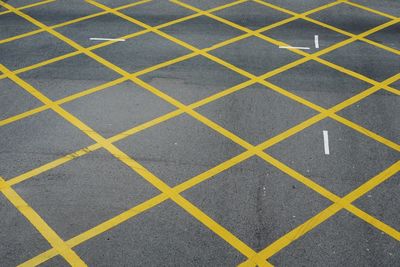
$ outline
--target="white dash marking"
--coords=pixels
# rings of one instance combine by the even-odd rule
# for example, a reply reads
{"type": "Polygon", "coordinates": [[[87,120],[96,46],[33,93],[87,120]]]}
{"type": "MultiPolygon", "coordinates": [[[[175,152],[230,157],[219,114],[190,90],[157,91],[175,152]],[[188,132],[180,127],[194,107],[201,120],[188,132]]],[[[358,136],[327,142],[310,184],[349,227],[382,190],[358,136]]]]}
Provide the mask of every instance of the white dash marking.
{"type": "Polygon", "coordinates": [[[328,131],[324,130],[323,129],[324,145],[324,149],[325,155],[329,155],[330,153],[329,148],[329,144],[328,131]]]}
{"type": "Polygon", "coordinates": [[[121,39],[105,38],[90,38],[90,40],[99,41],[125,41],[125,39],[121,39]]]}
{"type": "Polygon", "coordinates": [[[286,49],[297,49],[304,50],[308,50],[311,48],[307,47],[301,47],[287,46],[279,46],[279,48],[286,49]]]}
{"type": "Polygon", "coordinates": [[[319,48],[319,37],[320,36],[316,35],[314,37],[315,48],[319,48]]]}

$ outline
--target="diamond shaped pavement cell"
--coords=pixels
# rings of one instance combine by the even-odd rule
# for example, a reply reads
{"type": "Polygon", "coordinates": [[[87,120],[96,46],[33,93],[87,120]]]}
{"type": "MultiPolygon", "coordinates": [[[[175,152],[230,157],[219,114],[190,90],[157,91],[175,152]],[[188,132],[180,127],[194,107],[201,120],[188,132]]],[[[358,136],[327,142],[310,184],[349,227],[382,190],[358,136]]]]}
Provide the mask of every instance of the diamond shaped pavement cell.
{"type": "Polygon", "coordinates": [[[400,230],[400,215],[398,211],[398,204],[400,200],[400,173],[397,173],[386,181],[353,203],[358,207],[370,214],[374,216],[378,219],[391,226],[398,231],[400,230]]]}
{"type": "Polygon", "coordinates": [[[104,66],[88,56],[82,54],[76,56],[67,58],[23,73],[19,75],[19,76],[47,96],[53,100],[57,100],[83,91],[92,88],[121,77],[120,75],[104,66]]]}
{"type": "Polygon", "coordinates": [[[63,105],[66,109],[83,121],[96,131],[105,137],[110,137],[145,122],[160,116],[168,112],[174,110],[172,106],[158,97],[144,89],[137,86],[131,82],[128,81],[121,84],[116,85],[105,90],[83,97],[63,105]]]}
{"type": "Polygon", "coordinates": [[[132,170],[106,151],[101,149],[73,160],[68,163],[39,175],[15,186],[15,189],[65,241],[91,228],[156,195],[159,191],[132,170]]]}
{"type": "Polygon", "coordinates": [[[255,30],[272,24],[282,20],[287,19],[290,15],[255,2],[245,2],[213,13],[218,16],[250,29],[255,30]]]}
{"type": "Polygon", "coordinates": [[[254,75],[261,75],[290,63],[302,57],[285,49],[279,49],[279,47],[256,37],[250,37],[212,51],[211,54],[224,60],[254,75]]]}
{"type": "Polygon", "coordinates": [[[0,63],[4,65],[9,69],[14,70],[29,66],[50,59],[75,51],[75,50],[67,44],[53,36],[47,33],[39,33],[31,36],[5,43],[0,44],[0,52],[1,58],[0,63]]]}
{"type": "Polygon", "coordinates": [[[356,42],[346,45],[321,57],[326,60],[351,70],[378,81],[382,81],[398,73],[400,66],[400,56],[388,51],[379,48],[361,41],[356,41],[356,42]]]}
{"type": "Polygon", "coordinates": [[[204,0],[200,1],[196,0],[181,0],[181,2],[185,3],[198,8],[205,10],[216,8],[221,6],[235,2],[234,0],[217,0],[219,1],[211,0],[204,0]]]}
{"type": "Polygon", "coordinates": [[[184,114],[152,127],[116,143],[118,147],[140,163],[161,179],[171,186],[179,184],[239,154],[244,151],[243,149],[231,141],[188,115],[184,114]]]}
{"type": "Polygon", "coordinates": [[[17,15],[12,13],[10,13],[6,14],[0,15],[0,40],[19,35],[28,32],[38,29],[37,27],[23,18],[17,15]]]}
{"type": "Polygon", "coordinates": [[[79,18],[104,11],[84,1],[76,0],[58,0],[47,4],[34,7],[28,9],[23,11],[23,12],[37,20],[49,26],[58,24],[62,23],[79,18]]]}
{"type": "Polygon", "coordinates": [[[108,266],[113,265],[126,266],[130,265],[141,266],[189,266],[193,265],[204,266],[216,265],[221,266],[225,265],[234,266],[246,259],[243,256],[219,237],[208,229],[185,211],[168,200],[168,201],[157,206],[98,236],[93,238],[75,248],[75,250],[88,265],[95,266],[101,265],[108,266]]]}
{"type": "Polygon", "coordinates": [[[400,128],[400,116],[395,115],[400,113],[400,97],[387,91],[380,90],[357,103],[343,110],[339,114],[348,119],[372,131],[397,143],[400,143],[400,136],[399,132],[400,128]]]}
{"type": "Polygon", "coordinates": [[[204,16],[200,16],[162,29],[162,31],[175,37],[198,48],[205,48],[232,38],[244,34],[244,32],[211,18],[204,16]]]}
{"type": "Polygon", "coordinates": [[[355,34],[359,34],[366,31],[378,26],[384,23],[389,21],[390,19],[368,11],[350,5],[345,3],[340,4],[335,6],[310,15],[311,18],[315,19],[330,25],[338,28],[355,34]]]}
{"type": "Polygon", "coordinates": [[[341,211],[325,222],[324,222],[306,235],[295,241],[290,245],[268,260],[273,264],[277,266],[377,266],[397,266],[400,262],[400,243],[394,239],[380,232],[377,229],[346,211],[341,211]]]}
{"type": "Polygon", "coordinates": [[[1,105],[0,120],[2,120],[14,116],[34,108],[41,106],[41,102],[32,96],[27,92],[12,81],[8,79],[2,79],[0,82],[0,107],[1,105]]]}
{"type": "Polygon", "coordinates": [[[114,64],[131,73],[153,66],[189,53],[190,51],[185,48],[153,33],[148,33],[131,39],[129,39],[124,42],[119,42],[94,50],[94,52],[114,64]]]}
{"type": "Polygon", "coordinates": [[[363,91],[372,86],[372,85],[319,63],[315,61],[309,61],[271,77],[266,80],[285,89],[322,107],[329,108],[363,91]],[[340,79],[340,84],[336,83],[340,79]]]}
{"type": "Polygon", "coordinates": [[[93,143],[88,137],[51,110],[48,110],[16,122],[0,127],[0,156],[0,175],[7,179],[23,173],[37,167],[87,146],[93,143]]]}
{"type": "Polygon", "coordinates": [[[294,126],[316,114],[313,110],[286,97],[277,93],[262,85],[253,85],[201,107],[197,110],[202,114],[252,144],[256,145],[294,126]]]}
{"type": "Polygon", "coordinates": [[[87,47],[95,45],[99,43],[104,42],[104,40],[90,40],[90,38],[117,38],[143,30],[143,28],[133,23],[118,17],[112,14],[107,14],[89,19],[65,26],[57,29],[57,31],[64,35],[83,46],[87,47]]]}
{"type": "Polygon", "coordinates": [[[344,40],[348,38],[348,37],[308,21],[302,19],[299,19],[275,28],[263,32],[263,34],[267,36],[285,43],[292,46],[308,47],[311,49],[305,51],[309,53],[313,53],[331,46],[344,40]],[[318,35],[318,48],[316,47],[315,40],[315,35],[318,35]]]}
{"type": "Polygon", "coordinates": [[[333,2],[330,0],[311,0],[303,1],[283,0],[269,0],[265,2],[267,2],[281,8],[283,8],[296,12],[305,12],[319,7],[328,4],[333,2]]]}
{"type": "Polygon", "coordinates": [[[266,150],[266,152],[300,173],[339,196],[343,196],[355,189],[396,162],[399,158],[398,152],[366,136],[359,133],[348,127],[330,119],[325,119],[313,125],[266,150]],[[325,155],[323,131],[328,131],[329,154],[325,155]]]}
{"type": "Polygon", "coordinates": [[[384,29],[372,34],[367,37],[369,39],[377,42],[395,49],[400,50],[400,41],[398,37],[398,33],[400,32],[400,23],[396,23],[396,24],[390,26],[384,29]]]}
{"type": "Polygon", "coordinates": [[[2,222],[0,228],[0,235],[1,241],[0,246],[1,266],[16,266],[26,261],[35,256],[39,253],[50,248],[50,246],[44,238],[40,234],[27,220],[1,193],[0,198],[0,214],[2,222]]]}
{"type": "Polygon", "coordinates": [[[138,20],[151,26],[155,26],[159,25],[175,20],[176,20],[190,15],[194,13],[190,10],[168,1],[161,0],[157,0],[142,4],[138,6],[134,6],[130,8],[124,9],[120,11],[126,15],[138,20]]]}
{"type": "Polygon", "coordinates": [[[221,65],[202,56],[197,56],[195,57],[140,76],[140,78],[153,86],[185,104],[190,104],[229,88],[248,80],[241,75],[221,65]]]}
{"type": "Polygon", "coordinates": [[[196,205],[215,220],[257,251],[261,251],[265,247],[319,212],[330,204],[328,200],[259,158],[253,157],[227,170],[183,193],[183,196],[196,205]]]}

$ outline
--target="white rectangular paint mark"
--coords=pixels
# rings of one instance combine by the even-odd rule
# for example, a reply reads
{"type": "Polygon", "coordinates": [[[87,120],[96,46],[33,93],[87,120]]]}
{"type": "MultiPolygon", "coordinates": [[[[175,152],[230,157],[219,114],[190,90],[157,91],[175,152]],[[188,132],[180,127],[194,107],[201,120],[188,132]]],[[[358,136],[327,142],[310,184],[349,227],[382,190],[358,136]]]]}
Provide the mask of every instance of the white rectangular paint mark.
{"type": "Polygon", "coordinates": [[[325,155],[329,155],[330,153],[329,148],[329,144],[328,131],[324,130],[323,129],[324,145],[324,149],[325,155]]]}
{"type": "Polygon", "coordinates": [[[317,35],[314,36],[315,48],[319,48],[319,36],[317,35]]]}
{"type": "Polygon", "coordinates": [[[286,49],[297,49],[304,50],[308,50],[311,48],[307,47],[300,47],[286,46],[279,46],[279,48],[286,49]]]}
{"type": "Polygon", "coordinates": [[[125,39],[120,39],[104,38],[90,38],[90,40],[101,41],[125,41],[125,39]]]}

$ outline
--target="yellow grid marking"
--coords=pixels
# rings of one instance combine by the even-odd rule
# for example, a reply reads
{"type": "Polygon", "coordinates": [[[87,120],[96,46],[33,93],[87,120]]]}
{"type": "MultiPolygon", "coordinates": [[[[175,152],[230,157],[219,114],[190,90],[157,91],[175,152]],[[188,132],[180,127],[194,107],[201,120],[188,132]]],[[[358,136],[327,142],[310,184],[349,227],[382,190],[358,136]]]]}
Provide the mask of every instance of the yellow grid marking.
{"type": "Polygon", "coordinates": [[[387,169],[376,176],[358,188],[310,219],[301,225],[297,227],[270,245],[259,253],[261,257],[266,259],[271,257],[281,250],[286,247],[297,239],[313,229],[317,226],[331,217],[339,211],[345,209],[349,211],[358,217],[369,223],[381,230],[387,232],[388,228],[392,233],[394,238],[398,241],[400,241],[400,233],[392,228],[386,225],[382,228],[381,222],[352,205],[351,203],[391,177],[393,175],[400,171],[400,160],[387,169]]]}
{"type": "MultiPolygon", "coordinates": [[[[266,2],[262,0],[252,0],[252,1],[266,6],[279,11],[292,15],[297,16],[302,19],[323,27],[337,32],[350,37],[356,37],[356,35],[347,31],[338,28],[328,24],[322,22],[311,18],[306,15],[302,15],[297,13],[277,6],[266,2]]],[[[398,55],[400,55],[400,51],[396,49],[387,46],[363,37],[357,39],[370,44],[398,55]]],[[[397,18],[395,17],[391,17],[392,20],[397,18]]],[[[350,4],[350,1],[345,3],[350,4]]],[[[268,33],[264,33],[267,34],[268,36],[268,33]]]]}
{"type": "MultiPolygon", "coordinates": [[[[248,151],[247,151],[242,154],[247,153],[243,158],[238,158],[240,155],[234,158],[237,160],[230,163],[234,163],[232,166],[250,156],[255,152],[258,155],[265,158],[269,158],[267,159],[278,165],[279,165],[283,164],[274,159],[268,155],[264,153],[258,152],[260,151],[256,148],[258,147],[253,147],[250,145],[245,141],[237,137],[233,134],[214,123],[206,118],[203,117],[192,110],[190,109],[194,107],[189,106],[185,106],[172,98],[171,98],[159,91],[159,90],[148,85],[138,79],[134,79],[127,74],[125,73],[125,78],[128,76],[131,80],[141,85],[146,89],[163,98],[165,98],[172,102],[180,109],[175,112],[181,112],[179,113],[185,112],[201,121],[210,127],[231,139],[232,140],[238,143],[247,148],[248,148],[248,151]],[[239,159],[243,159],[241,160],[239,162],[239,159]]],[[[315,110],[316,109],[321,112],[321,113],[306,121],[311,124],[310,125],[318,121],[327,116],[331,116],[336,117],[337,115],[332,113],[340,109],[345,107],[345,104],[342,104],[345,102],[350,105],[356,101],[358,101],[369,95],[375,91],[379,90],[381,86],[382,87],[387,90],[394,91],[399,91],[388,86],[387,85],[390,81],[393,82],[398,79],[395,75],[394,77],[386,81],[381,83],[371,80],[373,82],[369,82],[375,85],[372,88],[368,89],[368,93],[363,94],[360,94],[353,98],[349,99],[349,101],[347,100],[336,106],[330,111],[320,108],[316,105],[310,102],[309,103],[305,102],[309,105],[313,106],[315,110]]],[[[398,232],[376,219],[362,211],[355,208],[356,209],[351,208],[352,206],[347,204],[352,203],[350,202],[344,205],[348,205],[347,209],[353,209],[352,213],[353,212],[357,216],[362,218],[379,229],[382,229],[387,233],[392,236],[398,234],[398,232]],[[394,230],[395,232],[392,231],[394,230]]],[[[312,188],[318,192],[317,190],[324,192],[324,194],[328,194],[330,196],[327,198],[334,198],[334,196],[329,194],[329,191],[325,192],[323,188],[316,184],[314,186],[313,182],[304,177],[301,177],[301,174],[296,173],[293,169],[294,173],[290,176],[296,176],[292,178],[303,180],[302,182],[305,183],[310,183],[308,187],[314,187],[316,188],[312,188]]],[[[179,41],[181,45],[201,54],[207,57],[207,54],[206,54],[202,51],[188,45],[172,37],[173,38],[169,40],[176,42],[179,41]]],[[[278,87],[275,87],[275,91],[276,90],[282,94],[288,96],[293,99],[297,99],[297,101],[305,101],[300,98],[294,95],[291,95],[282,89],[278,87]]],[[[211,175],[212,176],[219,172],[223,170],[222,166],[223,165],[220,165],[216,167],[222,168],[222,170],[212,169],[206,172],[206,174],[202,176],[205,180],[207,175],[211,175]]],[[[203,220],[209,223],[210,227],[216,227],[217,229],[218,230],[222,232],[226,231],[225,229],[221,228],[218,229],[218,225],[214,225],[212,224],[216,222],[208,221],[208,217],[204,214],[203,220]]],[[[354,36],[355,37],[348,39],[351,40],[346,42],[349,43],[361,37],[362,38],[367,35],[372,33],[373,31],[370,30],[362,35],[354,36]]],[[[171,37],[161,32],[157,31],[155,28],[142,24],[148,27],[144,27],[150,30],[157,33],[161,33],[163,37],[167,38],[167,39],[171,38],[171,37]]],[[[291,135],[288,131],[284,133],[283,132],[282,137],[273,139],[277,142],[278,142],[286,138],[291,135]]],[[[292,128],[297,128],[299,132],[300,131],[306,127],[308,127],[306,122],[304,122],[292,128]]],[[[386,171],[383,172],[387,173],[391,171],[397,172],[398,170],[398,162],[386,171]]],[[[375,182],[375,185],[372,181],[371,183],[367,182],[366,184],[367,184],[371,187],[369,190],[373,189],[373,188],[379,184],[379,183],[375,182]]],[[[198,208],[189,203],[188,207],[194,209],[196,213],[197,212],[201,212],[202,211],[196,209],[198,208]]],[[[316,59],[309,55],[309,58],[301,60],[299,60],[300,64],[305,62],[311,59],[316,59]]],[[[253,79],[249,81],[249,83],[258,82],[259,77],[250,77],[253,79]]],[[[231,89],[227,89],[226,92],[222,92],[218,94],[215,94],[221,97],[225,95],[229,93],[227,93],[231,89]]],[[[71,41],[76,47],[74,46],[78,51],[79,49],[81,53],[83,49],[79,45],[75,44],[71,41]]],[[[260,261],[259,264],[267,264],[262,259],[258,258],[257,257],[257,261],[260,261]]],[[[14,78],[19,79],[19,82],[25,83],[23,81],[16,77],[14,73],[9,72],[9,75],[14,75],[14,78]]],[[[379,27],[379,29],[373,29],[376,31],[380,30],[380,29],[389,26],[385,24],[379,27]]],[[[44,253],[46,259],[48,259],[50,254],[49,255],[49,251],[44,253]]],[[[267,146],[265,145],[268,144],[266,143],[271,144],[274,142],[268,141],[267,141],[261,145],[267,146]]],[[[295,66],[299,64],[289,64],[288,68],[294,67],[295,66]]],[[[234,66],[230,66],[232,70],[232,68],[237,70],[238,71],[242,71],[234,66]]],[[[366,130],[368,133],[368,130],[362,128],[362,127],[357,130],[366,132],[364,131],[366,130]]],[[[180,195],[177,199],[173,200],[176,201],[180,201],[182,197],[180,195]]],[[[63,37],[63,36],[57,33],[57,32],[53,32],[57,34],[56,36],[60,38],[61,40],[60,36],[63,37]]],[[[75,156],[80,156],[79,152],[77,155],[69,156],[72,158],[77,157],[75,156]]],[[[250,34],[245,34],[245,36],[250,36],[254,33],[250,31],[250,34]]],[[[111,65],[107,67],[115,67],[108,63],[104,60],[105,61],[100,63],[106,63],[111,65]]],[[[66,40],[62,39],[62,40],[68,43],[69,39],[64,37],[66,40]]],[[[154,178],[159,179],[156,177],[146,177],[150,180],[154,178]]],[[[92,134],[98,134],[90,130],[88,131],[92,134]]],[[[104,61],[99,57],[97,57],[98,61],[104,61]]],[[[343,68],[343,69],[339,71],[343,71],[341,72],[349,71],[343,68]],[[345,71],[342,70],[344,69],[345,71]]],[[[96,144],[92,146],[100,146],[99,142],[96,144]]],[[[360,74],[355,73],[351,73],[353,74],[352,76],[356,75],[356,76],[360,74]]],[[[137,21],[133,22],[136,23],[140,24],[142,22],[137,21]]],[[[148,171],[144,169],[140,169],[140,171],[146,171],[144,172],[148,171]]],[[[374,139],[380,137],[378,136],[373,136],[374,139]]],[[[389,178],[390,176],[391,175],[387,175],[385,179],[389,178]]],[[[203,101],[199,101],[197,104],[205,102],[203,101]]],[[[369,181],[376,180],[380,180],[374,178],[369,181]]],[[[330,50],[332,50],[336,49],[341,46],[338,46],[333,49],[330,50]]],[[[287,167],[283,166],[279,166],[284,169],[287,167]]],[[[353,127],[360,127],[357,125],[353,125],[353,127]]],[[[13,10],[14,12],[18,14],[19,13],[15,12],[19,10],[13,10]]],[[[272,72],[268,75],[275,75],[272,72]]],[[[345,121],[348,125],[351,122],[345,121]]],[[[289,171],[292,172],[292,170],[289,169],[285,171],[289,171]]],[[[229,235],[230,233],[229,232],[225,233],[225,234],[229,235]]],[[[240,90],[240,87],[237,87],[237,90],[240,90]]],[[[83,150],[82,153],[88,153],[83,150]]],[[[175,188],[173,189],[169,189],[173,192],[175,188]]],[[[197,12],[198,13],[194,15],[198,15],[201,13],[197,12]]],[[[270,84],[266,86],[271,86],[272,84],[268,83],[270,84]]],[[[87,51],[84,51],[85,54],[87,54],[87,51]]],[[[360,76],[361,78],[365,78],[361,75],[360,76]]],[[[84,129],[85,133],[89,135],[84,129]]],[[[120,71],[124,72],[123,70],[117,70],[120,71]]],[[[106,139],[103,140],[107,143],[106,139]]],[[[46,31],[50,31],[47,28],[46,31]]],[[[51,103],[47,103],[48,106],[51,103]]],[[[86,150],[89,152],[92,150],[86,150]]],[[[194,187],[194,184],[190,185],[194,187]]],[[[246,250],[246,247],[242,248],[246,250]]],[[[256,255],[252,255],[256,257],[258,256],[256,255]]],[[[91,2],[93,1],[89,1],[87,2],[91,2]]],[[[59,108],[62,110],[60,106],[59,108]]],[[[202,216],[196,215],[200,217],[202,216]]],[[[118,158],[118,155],[114,155],[117,156],[118,158]]],[[[135,170],[138,171],[139,173],[139,170],[135,170]]],[[[37,258],[36,256],[34,259],[37,258]]],[[[244,72],[243,71],[242,76],[244,72]]],[[[26,82],[25,85],[27,85],[26,82]]],[[[54,105],[57,106],[57,104],[54,105]]],[[[239,40],[241,39],[236,39],[239,40]]],[[[397,148],[398,150],[398,145],[397,148]]],[[[230,165],[225,165],[228,166],[230,165]]],[[[193,180],[188,180],[191,181],[193,180]]],[[[195,215],[194,216],[197,218],[195,215]]]]}
{"type": "MultiPolygon", "coordinates": [[[[39,65],[36,64],[17,70],[13,72],[17,74],[37,68],[44,65],[50,64],[50,63],[82,53],[81,51],[76,51],[71,53],[38,63],[39,65]]],[[[90,19],[102,15],[110,13],[106,11],[101,12],[82,17],[72,20],[51,26],[48,28],[54,29],[76,23],[82,21],[90,19]]],[[[155,28],[159,29],[173,25],[196,17],[201,16],[201,14],[193,14],[178,19],[161,24],[155,27],[155,28]]],[[[46,31],[43,29],[39,29],[31,32],[26,33],[12,37],[6,39],[0,40],[0,44],[6,43],[12,41],[27,37],[42,32],[46,31]]],[[[237,1],[221,6],[207,10],[211,12],[220,10],[239,4],[249,0],[237,0],[237,1]]],[[[119,37],[117,39],[130,39],[141,35],[150,32],[149,30],[144,30],[119,37]]],[[[141,4],[144,4],[153,0],[144,0],[114,8],[114,10],[121,10],[141,4]]],[[[116,42],[114,41],[106,41],[89,47],[86,49],[92,50],[107,46],[116,42]]],[[[4,75],[0,75],[0,79],[6,78],[4,75]]]]}
{"type": "Polygon", "coordinates": [[[88,126],[41,93],[33,87],[18,77],[2,65],[0,65],[0,70],[16,83],[38,99],[49,106],[62,117],[87,135],[108,151],[114,156],[139,174],[150,183],[162,192],[166,194],[177,204],[190,214],[201,222],[219,236],[230,244],[247,257],[255,260],[259,264],[263,266],[269,266],[269,265],[258,259],[257,253],[240,240],[205,214],[199,209],[180,195],[175,193],[170,187],[140,164],[132,159],[127,155],[88,126]]]}
{"type": "MultiPolygon", "coordinates": [[[[103,15],[104,15],[109,13],[103,11],[74,19],[54,25],[48,27],[54,29],[62,27],[79,22],[87,20],[103,15]]],[[[33,31],[18,35],[14,36],[4,39],[0,40],[0,44],[1,44],[16,40],[30,36],[46,31],[43,29],[39,29],[33,31]]],[[[115,8],[115,10],[121,10],[146,3],[152,1],[150,0],[144,0],[140,1],[125,5],[118,7],[115,8]]],[[[53,2],[58,0],[50,0],[48,1],[44,1],[47,2],[53,2]]],[[[9,10],[7,11],[4,12],[10,13],[11,11],[9,10]]]]}
{"type": "Polygon", "coordinates": [[[6,184],[4,179],[0,176],[0,187],[3,194],[18,211],[29,221],[58,253],[65,258],[65,260],[73,266],[87,266],[79,257],[57,234],[40,216],[35,210],[30,207],[28,203],[26,203],[18,193],[6,184]]]}
{"type": "MultiPolygon", "coordinates": [[[[38,6],[49,3],[56,1],[57,0],[46,0],[38,2],[31,4],[30,4],[20,7],[19,7],[15,9],[22,10],[33,7],[38,6]]],[[[13,13],[13,12],[9,10],[5,10],[5,11],[0,12],[0,16],[5,14],[12,13],[13,13]]]]}
{"type": "MultiPolygon", "coordinates": [[[[257,253],[239,239],[217,223],[188,201],[178,194],[174,194],[171,188],[158,178],[142,166],[109,142],[103,137],[85,124],[46,97],[37,90],[19,78],[13,73],[8,70],[3,66],[0,69],[11,79],[45,104],[49,106],[57,113],[94,140],[107,150],[113,155],[134,170],[161,191],[168,194],[172,200],[201,222],[211,230],[234,247],[244,255],[255,260],[260,265],[265,266],[269,266],[266,262],[258,260],[257,253]]],[[[40,22],[27,15],[7,4],[0,2],[0,4],[39,27],[75,48],[83,52],[87,55],[124,76],[129,77],[129,73],[121,69],[71,40],[40,22]]],[[[130,77],[131,80],[139,84],[140,80],[130,77]]],[[[172,102],[176,102],[170,98],[172,102]]],[[[168,99],[170,97],[164,96],[168,99]]]]}
{"type": "Polygon", "coordinates": [[[355,3],[351,1],[346,0],[345,3],[361,9],[363,9],[372,13],[373,13],[392,19],[397,19],[397,17],[391,15],[374,9],[355,3]]]}

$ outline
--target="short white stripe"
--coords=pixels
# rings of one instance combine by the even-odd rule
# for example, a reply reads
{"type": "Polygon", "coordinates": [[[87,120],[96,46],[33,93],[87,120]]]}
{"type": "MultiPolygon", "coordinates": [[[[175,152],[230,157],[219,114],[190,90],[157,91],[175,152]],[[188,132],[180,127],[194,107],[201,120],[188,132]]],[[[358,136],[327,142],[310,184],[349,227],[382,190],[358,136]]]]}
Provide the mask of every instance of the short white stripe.
{"type": "Polygon", "coordinates": [[[105,38],[90,38],[90,40],[106,41],[125,41],[125,39],[119,39],[105,38]]]}
{"type": "Polygon", "coordinates": [[[307,47],[300,47],[286,46],[279,46],[279,48],[288,49],[300,49],[307,50],[311,48],[307,47]]]}
{"type": "Polygon", "coordinates": [[[324,130],[323,129],[324,145],[324,149],[325,155],[329,155],[330,153],[329,148],[329,144],[328,131],[324,130]]]}
{"type": "Polygon", "coordinates": [[[315,48],[319,48],[319,36],[317,35],[314,36],[315,48]]]}

